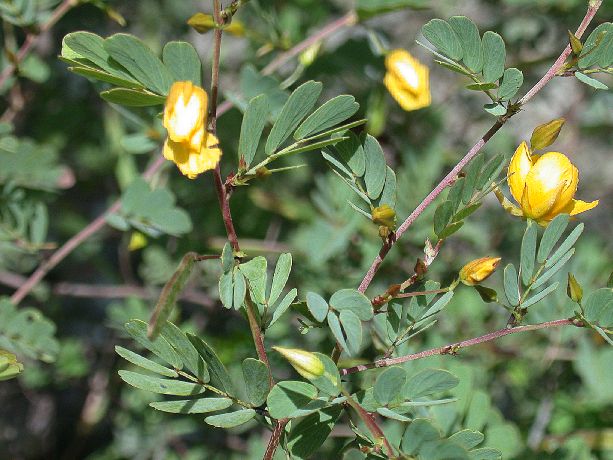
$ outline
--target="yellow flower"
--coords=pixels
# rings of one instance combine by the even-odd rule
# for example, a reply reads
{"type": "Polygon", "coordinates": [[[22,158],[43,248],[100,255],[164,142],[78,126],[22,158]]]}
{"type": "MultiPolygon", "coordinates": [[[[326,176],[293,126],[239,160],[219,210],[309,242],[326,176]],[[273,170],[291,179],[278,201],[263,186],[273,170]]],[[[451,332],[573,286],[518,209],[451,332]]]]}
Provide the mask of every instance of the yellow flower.
{"type": "Polygon", "coordinates": [[[168,137],[164,145],[163,154],[165,158],[174,162],[183,174],[192,179],[204,171],[215,168],[221,156],[221,151],[218,147],[219,139],[206,131],[208,97],[206,91],[188,81],[180,81],[173,84],[167,98],[164,113],[163,124],[168,132],[168,137]]]}
{"type": "Polygon", "coordinates": [[[471,286],[478,284],[488,278],[495,270],[501,259],[500,257],[484,257],[482,258],[476,259],[468,263],[460,270],[459,275],[461,281],[465,284],[471,286]]]}
{"type": "Polygon", "coordinates": [[[303,377],[310,380],[320,377],[324,374],[325,370],[323,362],[313,353],[298,349],[293,349],[281,347],[271,347],[285,357],[299,374],[303,377]]]}
{"type": "Polygon", "coordinates": [[[540,225],[545,225],[558,215],[563,213],[575,215],[598,206],[598,200],[589,203],[574,199],[578,184],[579,175],[577,169],[564,154],[557,152],[548,152],[542,155],[531,155],[531,151],[526,142],[522,142],[515,152],[508,167],[508,182],[511,193],[521,207],[521,213],[524,217],[536,220],[540,225]]]}
{"type": "Polygon", "coordinates": [[[429,84],[429,69],[406,51],[401,49],[391,51],[386,57],[385,64],[387,72],[384,78],[384,83],[388,90],[392,96],[404,110],[409,111],[420,109],[429,106],[431,102],[431,98],[429,84]]]}

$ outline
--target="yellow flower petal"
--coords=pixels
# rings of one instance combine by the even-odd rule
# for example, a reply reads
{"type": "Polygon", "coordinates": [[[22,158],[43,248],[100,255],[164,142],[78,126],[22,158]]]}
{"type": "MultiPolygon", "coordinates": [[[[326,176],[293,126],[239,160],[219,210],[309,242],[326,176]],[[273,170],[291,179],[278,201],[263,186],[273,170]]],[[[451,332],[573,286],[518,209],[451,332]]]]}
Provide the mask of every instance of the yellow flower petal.
{"type": "Polygon", "coordinates": [[[390,52],[386,57],[385,64],[387,72],[384,78],[384,83],[390,93],[403,109],[407,111],[416,110],[430,105],[431,101],[431,96],[429,86],[429,69],[412,56],[405,50],[399,49],[390,52]]]}
{"type": "Polygon", "coordinates": [[[521,203],[523,192],[524,194],[525,179],[533,164],[530,154],[530,149],[525,141],[519,145],[514,154],[509,165],[508,172],[508,183],[512,195],[518,203],[521,203]]]}
{"type": "Polygon", "coordinates": [[[576,215],[594,208],[599,204],[599,200],[596,200],[589,203],[581,200],[572,200],[571,204],[566,208],[563,212],[570,214],[572,216],[576,215]]]}
{"type": "Polygon", "coordinates": [[[181,172],[192,180],[205,171],[216,168],[223,151],[218,146],[219,142],[217,138],[211,134],[206,135],[206,145],[204,145],[198,150],[191,149],[190,144],[186,143],[177,143],[168,138],[165,144],[163,152],[165,157],[175,163],[181,172]]]}
{"type": "Polygon", "coordinates": [[[203,129],[206,124],[208,98],[206,92],[201,88],[188,81],[176,82],[172,85],[165,106],[163,124],[168,131],[168,135],[174,142],[182,142],[189,141],[203,129]]]}

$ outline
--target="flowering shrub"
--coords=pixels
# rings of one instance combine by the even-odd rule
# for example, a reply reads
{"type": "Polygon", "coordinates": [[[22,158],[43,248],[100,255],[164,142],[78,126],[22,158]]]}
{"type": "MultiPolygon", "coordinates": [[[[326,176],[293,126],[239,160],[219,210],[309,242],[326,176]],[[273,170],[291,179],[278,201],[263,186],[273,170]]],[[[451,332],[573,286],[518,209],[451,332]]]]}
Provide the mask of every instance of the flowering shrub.
{"type": "MultiPolygon", "coordinates": [[[[612,378],[607,373],[613,323],[613,288],[607,254],[578,240],[604,203],[578,201],[579,168],[565,154],[547,150],[558,138],[566,121],[549,101],[546,124],[530,123],[530,143],[494,137],[500,130],[520,138],[519,127],[506,122],[529,112],[545,87],[555,92],[563,80],[587,86],[572,91],[603,89],[613,66],[613,27],[606,21],[586,33],[603,2],[590,0],[575,33],[556,34],[556,55],[534,74],[528,65],[506,66],[522,57],[497,33],[463,15],[440,20],[419,1],[360,0],[344,15],[297,38],[292,10],[258,1],[212,1],[212,14],[195,12],[182,20],[194,30],[186,42],[170,27],[171,40],[158,48],[141,34],[72,31],[63,37],[60,56],[77,88],[94,88],[100,95],[108,141],[103,148],[81,148],[71,161],[96,177],[93,188],[107,207],[84,226],[52,198],[87,178],[56,162],[55,141],[41,137],[49,152],[13,129],[19,126],[20,79],[28,76],[27,56],[34,41],[77,5],[69,0],[20,9],[21,2],[0,7],[3,22],[24,28],[27,40],[1,64],[0,87],[8,103],[0,130],[2,282],[16,289],[0,302],[0,378],[35,388],[90,377],[77,425],[84,430],[63,457],[131,458],[206,458],[235,451],[240,458],[350,458],[485,459],[553,456],[570,459],[600,448],[580,439],[579,448],[557,435],[562,431],[551,411],[571,417],[576,382],[561,384],[562,367],[548,374],[551,361],[574,360],[584,387],[595,393],[594,430],[606,425],[612,378]],[[90,371],[84,347],[65,338],[71,319],[56,299],[65,296],[128,298],[104,307],[104,319],[84,318],[91,357],[100,352],[105,370],[90,371]],[[374,16],[395,17],[406,11],[420,20],[395,50],[374,16]],[[117,258],[84,243],[107,226],[118,241],[117,258]],[[113,441],[91,453],[82,441],[104,423],[113,423],[113,441]],[[62,283],[49,273],[79,247],[81,257],[62,283]],[[330,35],[354,28],[369,38],[367,42],[341,36],[340,52],[325,48],[330,35]],[[113,158],[118,200],[107,200],[108,181],[96,172],[113,158]],[[522,337],[515,348],[490,350],[471,347],[513,335],[522,337]],[[95,269],[96,280],[121,276],[123,285],[80,284],[95,269]],[[471,127],[485,121],[492,126],[477,140],[471,127]],[[77,231],[60,246],[49,241],[76,227],[77,231]],[[451,114],[463,107],[452,125],[457,133],[446,132],[451,114]],[[477,363],[472,357],[487,353],[494,364],[477,363]],[[553,401],[550,392],[563,390],[566,401],[553,401]],[[537,408],[532,398],[547,388],[537,408]],[[493,194],[510,216],[491,203],[493,194]],[[26,298],[40,309],[21,307],[26,298]],[[533,413],[531,428],[521,417],[533,413]],[[466,142],[475,142],[466,152],[458,153],[466,142]]],[[[96,6],[123,25],[122,15],[100,1],[96,6]]],[[[90,204],[91,190],[83,190],[77,202],[90,204]]],[[[16,446],[10,456],[27,458],[16,446]]],[[[315,13],[332,7],[314,4],[315,13]]]]}

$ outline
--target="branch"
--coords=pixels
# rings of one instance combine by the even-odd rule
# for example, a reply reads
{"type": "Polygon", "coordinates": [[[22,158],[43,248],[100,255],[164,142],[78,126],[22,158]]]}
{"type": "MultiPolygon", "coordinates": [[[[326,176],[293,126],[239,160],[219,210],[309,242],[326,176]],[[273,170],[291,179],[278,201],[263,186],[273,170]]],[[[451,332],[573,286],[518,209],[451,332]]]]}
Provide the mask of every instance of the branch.
{"type": "Polygon", "coordinates": [[[347,368],[339,370],[342,376],[364,371],[370,369],[388,367],[410,361],[424,358],[429,356],[450,354],[455,355],[461,349],[498,339],[507,335],[523,332],[570,325],[578,327],[584,327],[583,323],[572,318],[570,319],[562,319],[530,325],[520,326],[512,328],[505,328],[474,338],[417,353],[394,358],[381,359],[372,363],[347,368]]]}
{"type": "Polygon", "coordinates": [[[71,9],[79,2],[76,0],[64,0],[51,14],[47,21],[41,25],[37,32],[29,32],[26,37],[24,42],[15,55],[11,63],[4,68],[0,74],[0,88],[2,88],[8,79],[17,69],[19,65],[29,53],[31,49],[39,39],[41,35],[49,30],[71,9]]]}
{"type": "MultiPolygon", "coordinates": [[[[388,252],[414,222],[445,188],[452,184],[458,174],[480,151],[489,140],[516,112],[510,112],[498,120],[468,152],[459,162],[439,183],[414,210],[399,227],[393,238],[385,242],[369,268],[358,288],[359,292],[365,292],[381,265],[388,252]]],[[[544,76],[518,101],[518,105],[523,105],[533,98],[555,75],[561,69],[571,52],[570,44],[567,46],[544,76]]],[[[603,0],[596,0],[591,2],[583,19],[575,34],[578,39],[582,36],[601,4],[603,0]]]]}

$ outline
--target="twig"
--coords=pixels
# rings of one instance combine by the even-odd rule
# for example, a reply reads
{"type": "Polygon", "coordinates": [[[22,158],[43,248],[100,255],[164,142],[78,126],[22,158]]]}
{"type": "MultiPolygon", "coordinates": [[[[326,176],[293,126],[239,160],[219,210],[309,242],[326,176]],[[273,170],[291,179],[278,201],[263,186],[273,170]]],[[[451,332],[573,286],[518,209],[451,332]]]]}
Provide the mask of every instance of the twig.
{"type": "MultiPolygon", "coordinates": [[[[11,301],[14,305],[18,305],[29,292],[43,279],[46,274],[82,243],[106,225],[106,217],[120,209],[121,201],[118,199],[102,214],[96,218],[80,231],[71,238],[52,254],[50,258],[40,264],[39,266],[11,297],[11,301]]],[[[158,157],[143,174],[143,178],[150,178],[161,166],[166,160],[162,157],[158,157]]]]}
{"type": "Polygon", "coordinates": [[[0,74],[0,88],[2,88],[7,80],[17,69],[19,65],[29,53],[31,49],[36,43],[42,34],[49,30],[72,8],[79,2],[76,0],[64,0],[52,13],[46,22],[40,26],[37,32],[29,32],[26,37],[25,40],[15,55],[11,63],[4,68],[0,74]]]}
{"type": "MultiPolygon", "coordinates": [[[[516,112],[511,112],[500,118],[468,152],[460,161],[438,184],[406,219],[396,231],[395,238],[385,242],[369,268],[358,288],[360,292],[365,292],[392,246],[393,246],[413,223],[444,189],[453,183],[457,175],[480,151],[489,140],[516,112]]],[[[518,102],[518,106],[525,104],[535,96],[556,74],[562,67],[571,52],[570,44],[565,49],[547,72],[518,102]]],[[[575,34],[577,38],[581,37],[602,3],[602,0],[592,0],[582,21],[575,34]]]]}
{"type": "Polygon", "coordinates": [[[495,340],[504,336],[517,333],[570,325],[578,327],[584,327],[583,323],[572,318],[551,321],[530,325],[520,326],[512,328],[505,328],[474,338],[420,352],[395,358],[382,359],[368,364],[360,365],[340,370],[341,376],[355,373],[371,369],[391,366],[414,360],[421,359],[429,356],[451,354],[455,355],[460,349],[495,340]]]}
{"type": "Polygon", "coordinates": [[[397,458],[391,445],[382,430],[375,421],[373,414],[368,412],[356,401],[352,397],[347,391],[343,389],[343,394],[347,398],[346,403],[356,411],[374,437],[376,442],[378,440],[383,442],[388,458],[392,459],[397,458]]]}

